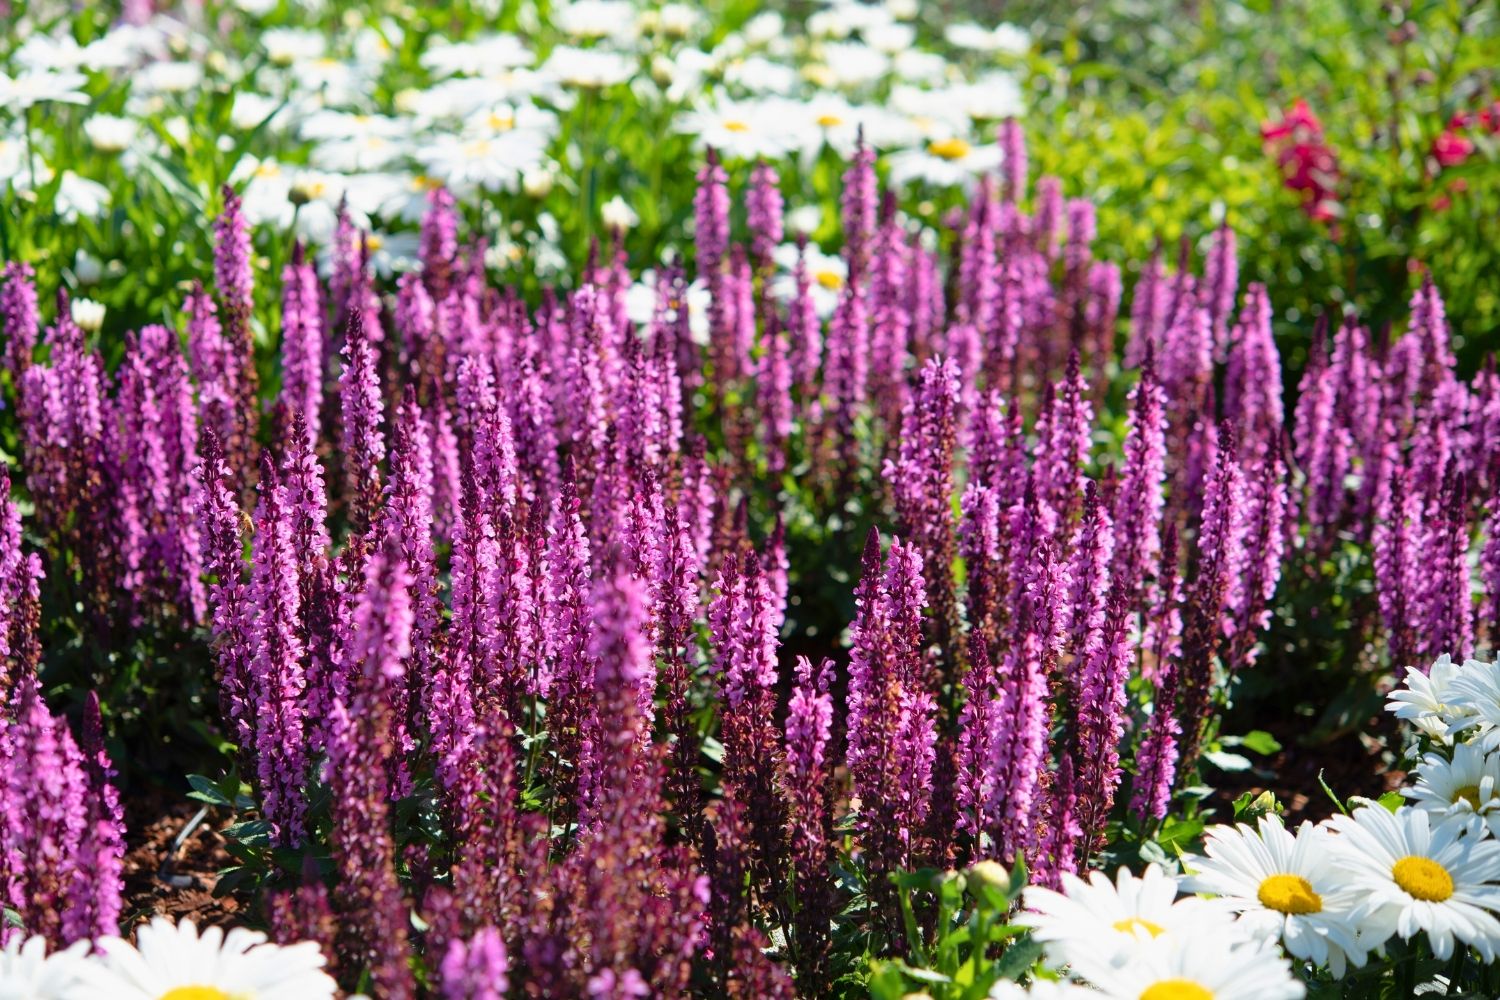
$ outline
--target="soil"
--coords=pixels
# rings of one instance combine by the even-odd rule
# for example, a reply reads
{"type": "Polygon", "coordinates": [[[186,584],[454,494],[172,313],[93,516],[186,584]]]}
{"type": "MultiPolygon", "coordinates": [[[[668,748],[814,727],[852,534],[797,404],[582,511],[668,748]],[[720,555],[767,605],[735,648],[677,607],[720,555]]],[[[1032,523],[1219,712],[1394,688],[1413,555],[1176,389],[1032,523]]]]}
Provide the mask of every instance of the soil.
{"type": "Polygon", "coordinates": [[[216,898],[212,894],[219,872],[232,864],[212,810],[186,837],[174,855],[172,844],[197,814],[197,804],[179,795],[153,790],[147,790],[125,802],[127,831],[126,856],[124,860],[125,904],[122,925],[127,927],[155,915],[192,919],[200,928],[237,924],[242,905],[232,897],[216,898]]]}
{"type": "Polygon", "coordinates": [[[1260,727],[1274,735],[1283,748],[1268,758],[1245,752],[1257,765],[1253,770],[1227,773],[1207,767],[1206,780],[1217,788],[1209,803],[1216,808],[1218,821],[1228,821],[1233,815],[1233,801],[1246,791],[1257,795],[1269,789],[1283,806],[1286,822],[1291,827],[1305,820],[1317,822],[1337,812],[1337,808],[1319,778],[1343,800],[1359,795],[1372,799],[1401,787],[1407,778],[1398,758],[1399,736],[1392,717],[1386,714],[1368,719],[1364,725],[1317,745],[1299,745],[1306,732],[1294,722],[1271,722],[1260,727]]]}

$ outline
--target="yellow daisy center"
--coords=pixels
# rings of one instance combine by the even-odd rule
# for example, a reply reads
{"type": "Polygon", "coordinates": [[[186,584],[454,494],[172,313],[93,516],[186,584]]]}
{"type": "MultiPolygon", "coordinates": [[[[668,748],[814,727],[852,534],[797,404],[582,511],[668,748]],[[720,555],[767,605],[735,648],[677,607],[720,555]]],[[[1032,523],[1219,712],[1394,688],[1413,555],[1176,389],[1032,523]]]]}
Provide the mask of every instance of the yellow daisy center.
{"type": "Polygon", "coordinates": [[[1468,803],[1472,809],[1477,810],[1481,808],[1482,802],[1480,788],[1476,785],[1468,785],[1457,789],[1453,796],[1453,803],[1456,804],[1461,801],[1468,803]]]}
{"type": "Polygon", "coordinates": [[[187,986],[176,987],[161,995],[157,1000],[235,1000],[232,996],[224,991],[210,986],[191,985],[187,986]]]}
{"type": "Polygon", "coordinates": [[[440,179],[423,175],[417,175],[412,178],[411,185],[414,190],[423,191],[428,191],[435,190],[441,187],[443,182],[440,179]]]}
{"type": "Polygon", "coordinates": [[[490,128],[495,131],[507,131],[514,127],[515,123],[515,116],[507,113],[492,113],[488,115],[487,122],[490,128]]]}
{"type": "Polygon", "coordinates": [[[377,234],[371,233],[365,235],[364,239],[366,248],[373,251],[381,249],[384,244],[384,239],[377,234]]]}
{"type": "Polygon", "coordinates": [[[742,133],[750,131],[749,124],[741,120],[734,119],[723,122],[724,129],[731,132],[742,133]]]}
{"type": "Polygon", "coordinates": [[[1262,881],[1258,890],[1258,900],[1267,908],[1288,914],[1300,915],[1318,913],[1323,909],[1320,895],[1314,891],[1306,879],[1292,874],[1275,874],[1262,881]]]}
{"type": "Polygon", "coordinates": [[[1132,917],[1127,919],[1116,921],[1112,926],[1114,930],[1122,933],[1133,934],[1144,933],[1153,938],[1157,937],[1165,932],[1164,928],[1157,924],[1139,917],[1132,917]]]}
{"type": "Polygon", "coordinates": [[[830,113],[817,116],[816,123],[821,127],[828,128],[837,126],[843,123],[843,117],[830,113]]]}
{"type": "Polygon", "coordinates": [[[1443,902],[1454,894],[1454,883],[1451,874],[1439,863],[1429,858],[1416,856],[1407,856],[1397,860],[1392,869],[1392,876],[1399,887],[1416,899],[1429,902],[1443,902]]]}
{"type": "Polygon", "coordinates": [[[1191,980],[1173,978],[1158,981],[1148,986],[1139,996],[1139,1000],[1213,1000],[1214,992],[1191,980]]]}
{"type": "Polygon", "coordinates": [[[965,141],[958,138],[950,138],[932,142],[928,147],[928,152],[932,155],[950,161],[962,159],[970,152],[970,145],[965,141]]]}
{"type": "Polygon", "coordinates": [[[815,275],[815,281],[823,288],[836,291],[843,287],[843,279],[837,272],[830,270],[820,270],[815,275]]]}

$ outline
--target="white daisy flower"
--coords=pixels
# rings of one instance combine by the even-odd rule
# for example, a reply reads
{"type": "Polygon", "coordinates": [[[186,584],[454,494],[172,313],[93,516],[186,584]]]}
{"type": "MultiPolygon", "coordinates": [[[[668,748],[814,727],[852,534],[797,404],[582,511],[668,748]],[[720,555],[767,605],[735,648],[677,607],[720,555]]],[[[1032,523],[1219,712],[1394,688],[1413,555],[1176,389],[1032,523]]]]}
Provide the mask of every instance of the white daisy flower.
{"type": "Polygon", "coordinates": [[[1304,985],[1294,978],[1289,964],[1280,956],[1235,936],[1232,924],[1228,933],[1222,928],[1200,927],[1144,941],[1130,962],[1117,966],[1099,961],[1099,955],[1089,952],[1082,962],[1075,963],[1075,974],[1082,974],[1095,989],[1098,1000],[1299,1000],[1306,994],[1304,985]]]}
{"type": "Polygon", "coordinates": [[[1480,838],[1485,828],[1475,817],[1458,815],[1432,826],[1433,816],[1425,810],[1403,807],[1393,814],[1379,805],[1332,817],[1330,827],[1338,834],[1330,848],[1331,863],[1344,870],[1347,887],[1362,896],[1361,919],[1371,931],[1372,942],[1395,933],[1408,940],[1423,930],[1436,958],[1445,961],[1453,955],[1455,939],[1477,949],[1486,962],[1493,961],[1500,947],[1500,922],[1489,912],[1500,905],[1500,842],[1480,838]]]}
{"type": "Polygon", "coordinates": [[[974,145],[964,138],[955,135],[933,140],[918,148],[900,151],[889,158],[890,184],[897,186],[916,180],[938,187],[972,186],[980,175],[996,170],[1002,162],[1002,152],[996,144],[974,145]]]}
{"type": "Polygon", "coordinates": [[[97,114],[92,116],[83,123],[84,132],[90,143],[97,151],[108,153],[119,153],[129,148],[135,140],[139,129],[138,123],[132,119],[106,114],[97,114]]]}
{"type": "Polygon", "coordinates": [[[70,303],[70,310],[72,321],[83,331],[87,333],[97,332],[102,326],[106,313],[106,306],[94,300],[86,298],[73,298],[70,303]]]}
{"type": "Polygon", "coordinates": [[[1467,661],[1462,667],[1454,663],[1449,655],[1443,654],[1427,672],[1408,666],[1405,681],[1388,695],[1385,709],[1432,738],[1445,743],[1451,742],[1450,726],[1473,719],[1472,709],[1455,702],[1451,683],[1471,664],[1479,665],[1480,661],[1467,661]]]}
{"type": "Polygon", "coordinates": [[[742,58],[733,60],[723,68],[724,80],[730,87],[754,94],[771,94],[787,97],[798,87],[799,76],[793,67],[757,54],[753,54],[742,58]]]}
{"type": "Polygon", "coordinates": [[[976,123],[995,123],[1009,117],[1021,114],[1024,110],[1020,86],[1015,77],[1006,72],[993,72],[980,77],[966,84],[951,88],[947,92],[958,104],[963,114],[976,123]]]}
{"type": "Polygon", "coordinates": [[[306,29],[286,28],[272,28],[261,33],[260,40],[269,60],[275,65],[288,66],[300,61],[322,58],[326,53],[327,43],[323,33],[306,29]]]}
{"type": "Polygon", "coordinates": [[[1023,54],[1030,48],[1030,36],[1022,29],[1010,24],[1003,23],[990,30],[972,22],[961,22],[949,25],[945,30],[944,37],[952,45],[959,48],[982,52],[996,52],[1014,54],[1023,54]]]}
{"type": "Polygon", "coordinates": [[[77,942],[65,950],[47,954],[47,942],[41,935],[23,939],[22,935],[14,933],[0,953],[0,996],[17,1000],[61,1000],[72,995],[77,988],[79,968],[84,962],[90,946],[86,941],[77,942]]]}
{"type": "Polygon", "coordinates": [[[872,85],[885,76],[890,70],[890,56],[873,46],[861,43],[836,42],[823,45],[820,50],[822,64],[827,68],[831,82],[835,86],[846,88],[857,88],[872,85]]]}
{"type": "Polygon", "coordinates": [[[443,136],[417,151],[417,156],[431,176],[440,179],[458,195],[471,192],[478,188],[490,191],[515,190],[523,173],[543,163],[543,144],[534,133],[517,131],[491,138],[469,139],[456,136],[443,136]]]}
{"type": "Polygon", "coordinates": [[[405,140],[396,140],[375,134],[360,137],[326,141],[314,147],[310,155],[311,164],[320,170],[349,173],[383,170],[406,158],[411,151],[411,144],[405,140]]]}
{"type": "Polygon", "coordinates": [[[191,919],[176,925],[159,916],[137,931],[135,945],[114,936],[98,941],[104,960],[87,964],[81,975],[84,987],[78,995],[85,1000],[160,1000],[165,997],[192,997],[196,1000],[333,1000],[337,984],[322,970],[326,960],[315,943],[305,942],[290,946],[266,944],[266,935],[237,927],[225,935],[220,928],[209,928],[200,935],[191,919]]]}
{"type": "Polygon", "coordinates": [[[1066,872],[1061,876],[1063,892],[1033,886],[1024,891],[1025,910],[1015,918],[1015,922],[1032,928],[1032,937],[1047,944],[1048,959],[1055,965],[1077,965],[1080,960],[1111,965],[1130,962],[1145,942],[1163,935],[1179,935],[1208,924],[1225,930],[1232,922],[1226,908],[1192,897],[1178,900],[1179,883],[1154,863],[1138,878],[1122,866],[1113,883],[1100,871],[1091,872],[1087,881],[1066,872]]]}
{"type": "Polygon", "coordinates": [[[896,53],[893,58],[893,68],[896,75],[905,80],[928,85],[937,85],[947,78],[950,68],[948,61],[938,54],[912,48],[896,53]]]}
{"type": "Polygon", "coordinates": [[[56,194],[55,209],[66,221],[73,221],[80,217],[99,218],[107,211],[111,198],[109,189],[97,182],[81,177],[73,171],[64,171],[56,194]]]}
{"type": "Polygon", "coordinates": [[[806,157],[814,157],[825,145],[833,149],[844,159],[850,159],[855,152],[862,129],[867,142],[871,141],[872,123],[888,114],[881,109],[863,105],[853,105],[838,94],[823,92],[814,95],[806,101],[785,101],[777,108],[777,115],[794,146],[806,157]]]}
{"type": "Polygon", "coordinates": [[[530,48],[514,34],[496,34],[461,42],[435,42],[427,46],[420,58],[420,65],[439,76],[466,75],[479,75],[506,69],[530,66],[535,58],[530,48]]]}
{"type": "Polygon", "coordinates": [[[258,127],[265,122],[268,127],[278,126],[294,119],[296,112],[295,108],[277,99],[249,91],[242,91],[235,92],[230,115],[230,123],[235,129],[248,130],[258,127]]]}
{"type": "Polygon", "coordinates": [[[602,49],[586,49],[569,46],[559,46],[551,52],[541,71],[568,86],[585,89],[600,89],[619,84],[629,79],[634,69],[634,63],[622,54],[602,49]]]}
{"type": "Polygon", "coordinates": [[[703,23],[703,15],[696,6],[684,3],[666,3],[656,13],[656,28],[669,38],[685,38],[697,31],[703,23]]]}
{"type": "Polygon", "coordinates": [[[747,42],[752,45],[765,45],[785,35],[785,22],[781,15],[774,11],[762,11],[744,24],[743,33],[747,42]]]}
{"type": "Polygon", "coordinates": [[[204,68],[201,63],[185,61],[161,61],[148,64],[131,76],[132,94],[179,94],[199,87],[204,79],[204,68]]]}
{"type": "MultiPolygon", "coordinates": [[[[658,303],[657,272],[651,268],[641,273],[641,280],[632,284],[625,294],[626,313],[632,323],[641,328],[647,328],[656,317],[658,303]]],[[[689,331],[693,341],[703,346],[708,344],[710,291],[700,278],[688,285],[684,299],[688,309],[689,331]]],[[[676,321],[676,312],[670,309],[664,319],[669,324],[676,321]]]]}
{"type": "Polygon", "coordinates": [[[82,74],[69,71],[57,72],[45,70],[22,71],[15,78],[0,71],[0,106],[18,112],[42,103],[57,103],[88,104],[89,98],[81,89],[87,81],[82,74]]]}
{"type": "Polygon", "coordinates": [[[1459,744],[1453,748],[1451,760],[1441,753],[1427,753],[1416,769],[1416,781],[1414,786],[1403,788],[1402,794],[1413,800],[1413,807],[1434,813],[1438,819],[1457,814],[1478,814],[1484,819],[1492,834],[1500,836],[1500,761],[1500,753],[1487,753],[1477,744],[1459,744]]]}
{"type": "Polygon", "coordinates": [[[1281,941],[1289,954],[1329,968],[1336,977],[1343,977],[1347,961],[1362,967],[1366,950],[1359,945],[1356,915],[1359,898],[1345,888],[1342,876],[1329,864],[1328,832],[1305,822],[1293,836],[1276,815],[1261,816],[1258,831],[1246,825],[1210,827],[1205,840],[1206,857],[1191,856],[1182,862],[1191,874],[1180,883],[1186,891],[1212,893],[1240,914],[1239,924],[1267,942],[1281,941]]]}
{"type": "Polygon", "coordinates": [[[1452,677],[1447,687],[1447,696],[1452,706],[1458,710],[1459,715],[1451,720],[1445,734],[1451,736],[1475,726],[1479,731],[1474,738],[1487,750],[1500,749],[1500,662],[1489,662],[1470,659],[1465,661],[1452,677]]]}
{"type": "Polygon", "coordinates": [[[674,131],[693,136],[697,147],[712,147],[727,159],[776,159],[786,154],[791,146],[791,139],[783,125],[770,111],[770,105],[745,101],[734,101],[721,97],[712,104],[679,115],[673,125],[674,131]]]}
{"type": "Polygon", "coordinates": [[[556,27],[571,38],[582,40],[612,39],[618,41],[631,41],[637,33],[637,17],[635,5],[625,0],[573,0],[573,2],[553,9],[551,19],[556,27]]]}
{"type": "Polygon", "coordinates": [[[914,27],[905,24],[892,23],[876,26],[862,31],[863,38],[871,47],[892,56],[913,46],[916,40],[916,31],[914,27]]]}
{"type": "MultiPolygon", "coordinates": [[[[804,263],[809,283],[809,293],[819,316],[825,318],[831,316],[842,297],[848,278],[848,264],[841,256],[824,253],[816,244],[808,243],[804,257],[804,263]]],[[[772,281],[772,292],[781,302],[791,301],[797,294],[796,268],[799,252],[796,243],[784,243],[773,250],[773,259],[782,272],[772,281]]]]}
{"type": "Polygon", "coordinates": [[[619,195],[617,194],[600,206],[601,218],[606,228],[612,231],[626,231],[633,228],[640,223],[639,217],[635,210],[619,195]]]}
{"type": "Polygon", "coordinates": [[[557,115],[528,103],[513,103],[499,102],[473,111],[463,119],[464,133],[475,138],[493,137],[518,130],[534,132],[542,141],[548,141],[559,132],[557,115]]]}

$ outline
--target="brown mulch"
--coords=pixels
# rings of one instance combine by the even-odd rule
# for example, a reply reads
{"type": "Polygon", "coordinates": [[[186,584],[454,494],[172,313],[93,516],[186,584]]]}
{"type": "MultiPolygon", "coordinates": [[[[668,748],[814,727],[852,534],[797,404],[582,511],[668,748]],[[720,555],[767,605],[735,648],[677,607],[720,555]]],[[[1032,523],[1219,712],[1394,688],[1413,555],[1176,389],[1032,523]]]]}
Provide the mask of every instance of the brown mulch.
{"type": "Polygon", "coordinates": [[[1255,763],[1255,770],[1227,773],[1208,767],[1205,779],[1217,789],[1209,801],[1221,822],[1232,818],[1234,800],[1246,791],[1256,795],[1269,789],[1284,807],[1284,815],[1289,827],[1305,820],[1317,822],[1333,814],[1338,809],[1320,784],[1319,777],[1344,801],[1356,795],[1373,799],[1403,786],[1406,776],[1399,755],[1400,740],[1392,717],[1381,714],[1356,729],[1314,745],[1300,745],[1308,731],[1294,722],[1273,723],[1261,726],[1275,737],[1283,749],[1268,758],[1234,747],[1255,763]],[[1269,779],[1256,771],[1269,772],[1269,779]]]}
{"type": "Polygon", "coordinates": [[[152,789],[126,799],[127,844],[124,862],[125,904],[122,925],[128,926],[157,914],[179,920],[190,917],[199,927],[232,925],[238,922],[242,904],[232,897],[216,898],[212,894],[219,872],[234,862],[224,848],[225,840],[218,827],[225,821],[213,809],[185,839],[179,851],[172,853],[172,844],[198,811],[197,802],[152,789]]]}

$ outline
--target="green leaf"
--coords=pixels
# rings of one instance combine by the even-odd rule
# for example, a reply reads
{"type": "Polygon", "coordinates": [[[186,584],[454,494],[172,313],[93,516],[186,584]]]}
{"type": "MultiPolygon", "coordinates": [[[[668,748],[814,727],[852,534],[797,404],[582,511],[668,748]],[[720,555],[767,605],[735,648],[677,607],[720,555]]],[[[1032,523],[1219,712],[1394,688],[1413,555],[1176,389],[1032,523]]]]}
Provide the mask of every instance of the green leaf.
{"type": "Polygon", "coordinates": [[[260,819],[242,821],[231,825],[225,831],[226,836],[249,847],[261,848],[270,846],[270,838],[271,824],[266,820],[260,819]]]}
{"type": "Polygon", "coordinates": [[[997,965],[996,971],[1002,979],[1016,980],[1034,964],[1042,956],[1043,948],[1041,944],[1028,936],[1018,939],[1006,948],[997,965]]]}
{"type": "Polygon", "coordinates": [[[1254,766],[1251,761],[1243,755],[1213,750],[1207,750],[1202,753],[1203,760],[1226,772],[1239,772],[1249,770],[1254,766]]]}
{"type": "Polygon", "coordinates": [[[1377,800],[1378,803],[1392,813],[1396,813],[1401,805],[1405,804],[1406,798],[1400,792],[1394,791],[1390,791],[1380,796],[1377,800]]]}
{"type": "Polygon", "coordinates": [[[212,805],[230,808],[234,808],[235,803],[222,792],[216,782],[202,775],[196,774],[189,774],[187,780],[194,790],[186,797],[212,805]]]}
{"type": "Polygon", "coordinates": [[[1267,756],[1277,753],[1282,749],[1282,745],[1269,733],[1262,730],[1255,730],[1242,737],[1241,745],[1256,753],[1267,756]]]}

